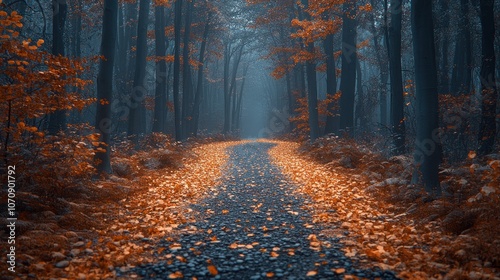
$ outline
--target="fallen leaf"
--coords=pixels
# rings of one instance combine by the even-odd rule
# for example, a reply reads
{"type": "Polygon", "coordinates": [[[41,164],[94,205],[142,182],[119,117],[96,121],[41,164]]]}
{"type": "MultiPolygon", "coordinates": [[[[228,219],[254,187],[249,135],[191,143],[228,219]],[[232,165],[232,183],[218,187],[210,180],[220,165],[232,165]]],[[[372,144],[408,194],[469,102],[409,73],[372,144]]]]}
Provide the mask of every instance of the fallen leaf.
{"type": "Polygon", "coordinates": [[[213,265],[208,265],[207,268],[209,272],[212,276],[216,276],[218,273],[218,272],[217,268],[213,265]]]}
{"type": "Polygon", "coordinates": [[[310,271],[305,275],[308,277],[316,276],[317,275],[317,271],[313,270],[311,271],[310,271]]]}

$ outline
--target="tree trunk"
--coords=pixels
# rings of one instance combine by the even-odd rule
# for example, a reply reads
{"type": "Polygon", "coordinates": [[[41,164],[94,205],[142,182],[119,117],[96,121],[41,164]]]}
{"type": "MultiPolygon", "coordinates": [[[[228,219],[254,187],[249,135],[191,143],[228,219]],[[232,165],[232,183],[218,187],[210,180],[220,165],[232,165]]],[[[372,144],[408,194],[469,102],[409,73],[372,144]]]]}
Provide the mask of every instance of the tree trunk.
{"type": "Polygon", "coordinates": [[[401,0],[391,0],[391,24],[389,32],[389,56],[391,85],[391,117],[392,133],[394,148],[393,155],[402,155],[405,151],[405,133],[404,110],[404,101],[402,76],[401,55],[401,36],[402,14],[402,4],[401,0]]]}
{"type": "Polygon", "coordinates": [[[153,123],[153,132],[159,132],[166,133],[167,105],[167,67],[165,59],[167,46],[165,32],[166,23],[165,6],[160,4],[155,7],[155,45],[156,55],[159,59],[156,63],[156,74],[155,105],[153,123]]]}
{"type": "Polygon", "coordinates": [[[414,161],[419,170],[414,173],[413,184],[422,185],[427,192],[438,197],[441,193],[440,185],[438,175],[438,169],[441,159],[441,146],[438,132],[438,106],[437,83],[437,77],[432,10],[432,0],[412,0],[412,25],[413,43],[415,67],[416,101],[417,135],[416,136],[414,161]]]}
{"type": "Polygon", "coordinates": [[[190,61],[189,53],[190,49],[189,48],[191,28],[191,23],[192,13],[194,5],[194,0],[192,0],[187,2],[186,10],[185,15],[184,34],[183,43],[183,80],[183,87],[182,110],[182,138],[183,140],[187,138],[191,132],[190,128],[192,124],[192,115],[191,115],[193,103],[192,84],[190,61]]]}
{"type": "Polygon", "coordinates": [[[205,55],[206,45],[210,29],[210,23],[212,15],[211,12],[207,17],[205,25],[203,36],[203,40],[200,47],[199,61],[200,65],[198,70],[197,85],[192,115],[193,117],[193,128],[192,132],[195,137],[198,131],[199,123],[199,118],[200,108],[201,102],[203,98],[203,88],[204,84],[203,82],[204,78],[205,60],[205,55]]]}
{"type": "Polygon", "coordinates": [[[73,55],[73,57],[78,58],[82,57],[81,56],[81,41],[82,21],[83,5],[82,0],[78,0],[76,7],[76,11],[74,15],[73,27],[74,31],[73,50],[72,49],[73,55]]]}
{"type": "Polygon", "coordinates": [[[137,40],[136,65],[134,80],[134,86],[132,90],[130,115],[129,119],[128,136],[134,136],[135,141],[139,140],[140,135],[146,133],[146,117],[145,100],[147,92],[146,85],[146,80],[147,34],[149,15],[150,0],[140,0],[140,7],[138,23],[137,40]]]}
{"type": "Polygon", "coordinates": [[[479,155],[486,155],[492,152],[496,133],[496,118],[497,96],[495,73],[495,65],[496,61],[494,49],[495,35],[494,10],[494,0],[480,0],[482,35],[482,63],[480,76],[481,80],[482,108],[481,120],[479,134],[479,147],[478,151],[479,155]]]}
{"type": "MultiPolygon", "coordinates": [[[[380,45],[379,40],[379,36],[377,33],[377,29],[375,23],[375,19],[372,12],[369,15],[371,23],[370,28],[373,35],[373,39],[374,47],[376,54],[377,63],[380,69],[380,86],[379,84],[380,92],[379,98],[380,106],[380,122],[383,126],[387,124],[387,92],[388,70],[388,64],[386,60],[382,58],[383,49],[380,45]]],[[[372,6],[376,6],[374,0],[370,0],[372,6]]]]}
{"type": "Polygon", "coordinates": [[[242,107],[242,102],[244,89],[246,78],[247,73],[249,68],[249,64],[247,64],[243,71],[243,76],[238,100],[237,105],[236,118],[235,116],[236,121],[236,125],[235,126],[238,131],[240,128],[241,115],[242,107]]]}
{"type": "Polygon", "coordinates": [[[174,37],[175,42],[174,57],[174,72],[173,91],[174,113],[175,135],[176,141],[182,141],[181,112],[181,106],[179,98],[180,92],[180,43],[181,39],[182,17],[182,0],[176,0],[174,6],[175,4],[175,8],[174,37]]]}
{"type": "Polygon", "coordinates": [[[238,49],[237,55],[236,56],[233,61],[232,73],[231,82],[229,90],[230,98],[231,105],[232,107],[230,115],[230,130],[233,131],[234,129],[234,117],[236,109],[236,80],[239,67],[241,60],[243,54],[244,44],[241,44],[238,49]]]}
{"type": "MultiPolygon", "coordinates": [[[[65,24],[67,13],[67,4],[65,0],[52,0],[53,10],[53,37],[52,54],[56,56],[65,56],[64,39],[64,34],[65,24]]],[[[49,123],[48,127],[49,133],[53,135],[58,133],[58,132],[66,129],[66,110],[58,110],[49,115],[49,123]]],[[[60,94],[55,92],[54,94],[60,94]]]]}
{"type": "Polygon", "coordinates": [[[230,104],[231,98],[229,88],[229,73],[231,54],[231,44],[229,43],[225,43],[224,58],[223,80],[224,86],[224,121],[223,134],[227,134],[229,132],[230,128],[230,104]]]}
{"type": "Polygon", "coordinates": [[[105,58],[100,61],[99,73],[97,79],[97,92],[98,100],[106,100],[105,105],[101,102],[97,102],[96,117],[96,129],[100,134],[100,143],[99,148],[105,150],[105,152],[96,151],[95,158],[97,161],[97,170],[101,173],[111,173],[110,156],[110,137],[112,125],[111,113],[111,109],[113,82],[113,73],[115,54],[115,48],[117,33],[117,26],[118,0],[105,0],[104,5],[103,21],[101,45],[101,55],[105,58]]]}
{"type": "MultiPolygon", "coordinates": [[[[328,34],[323,42],[324,46],[323,45],[326,56],[326,72],[327,94],[327,98],[333,98],[337,91],[337,82],[335,61],[334,52],[334,34],[328,34]]],[[[336,104],[332,102],[328,104],[328,114],[325,127],[325,135],[330,133],[334,133],[336,129],[338,120],[337,113],[338,115],[338,109],[334,107],[336,104]]]]}
{"type": "Polygon", "coordinates": [[[458,24],[459,28],[455,42],[455,53],[450,90],[452,94],[457,95],[466,93],[470,90],[471,76],[471,70],[470,66],[471,58],[471,39],[469,27],[468,12],[469,14],[468,0],[460,0],[461,4],[461,11],[458,24]]]}
{"type": "MultiPolygon", "coordinates": [[[[317,92],[316,62],[313,60],[308,60],[306,63],[307,89],[308,111],[310,134],[310,141],[313,142],[319,137],[319,124],[317,92]]],[[[307,52],[312,55],[315,53],[315,49],[314,42],[309,42],[306,47],[307,52]]],[[[308,0],[301,0],[305,10],[309,9],[308,8],[308,0]]],[[[311,17],[306,10],[304,14],[306,20],[311,20],[311,17]]]]}
{"type": "Polygon", "coordinates": [[[364,95],[364,93],[362,85],[362,75],[361,64],[359,60],[357,60],[356,67],[357,74],[356,77],[356,89],[357,101],[355,107],[356,108],[355,113],[355,120],[354,125],[359,125],[362,129],[365,128],[367,118],[366,113],[367,112],[365,106],[364,102],[366,99],[364,95]]]}
{"type": "Polygon", "coordinates": [[[347,129],[353,127],[354,117],[355,84],[356,76],[356,64],[357,56],[356,52],[357,22],[355,18],[356,12],[356,1],[348,1],[343,4],[343,20],[342,43],[342,69],[340,89],[341,93],[340,102],[340,129],[347,129]]]}
{"type": "Polygon", "coordinates": [[[449,93],[449,60],[448,56],[449,46],[449,33],[448,35],[449,29],[450,21],[449,0],[440,0],[441,7],[440,5],[440,11],[443,16],[443,20],[442,27],[443,30],[441,34],[443,42],[442,43],[441,58],[442,62],[441,66],[440,73],[439,93],[444,94],[449,93]]]}
{"type": "Polygon", "coordinates": [[[123,9],[124,11],[123,5],[119,3],[118,10],[118,32],[116,46],[117,49],[116,54],[116,61],[115,65],[116,71],[116,86],[118,92],[125,92],[126,69],[127,65],[127,53],[128,43],[126,39],[125,34],[126,25],[124,21],[124,14],[123,9]]]}

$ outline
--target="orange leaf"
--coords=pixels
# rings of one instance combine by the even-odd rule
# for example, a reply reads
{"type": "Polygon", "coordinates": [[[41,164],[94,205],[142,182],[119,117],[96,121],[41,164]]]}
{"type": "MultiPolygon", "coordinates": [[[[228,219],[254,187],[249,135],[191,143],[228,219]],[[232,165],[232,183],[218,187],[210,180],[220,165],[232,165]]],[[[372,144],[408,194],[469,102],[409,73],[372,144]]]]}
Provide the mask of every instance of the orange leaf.
{"type": "Polygon", "coordinates": [[[209,272],[212,276],[216,276],[218,273],[218,272],[217,268],[213,265],[208,265],[207,268],[209,272]]]}

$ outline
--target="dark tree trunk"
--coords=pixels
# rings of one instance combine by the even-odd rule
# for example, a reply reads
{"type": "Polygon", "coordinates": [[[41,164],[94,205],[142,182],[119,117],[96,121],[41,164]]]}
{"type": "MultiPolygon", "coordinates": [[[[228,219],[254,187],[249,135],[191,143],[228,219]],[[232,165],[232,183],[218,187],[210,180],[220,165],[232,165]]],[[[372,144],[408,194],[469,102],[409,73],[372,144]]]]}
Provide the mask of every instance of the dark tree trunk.
{"type": "Polygon", "coordinates": [[[343,15],[342,47],[342,69],[340,89],[341,93],[340,102],[340,129],[347,129],[353,127],[354,117],[355,84],[356,78],[356,66],[357,56],[356,52],[357,22],[355,18],[356,12],[356,5],[355,1],[348,1],[342,5],[344,10],[343,15]]]}
{"type": "Polygon", "coordinates": [[[201,102],[203,98],[204,75],[205,63],[205,54],[206,46],[210,29],[210,23],[212,15],[213,14],[209,14],[206,21],[204,29],[203,38],[200,48],[199,61],[200,65],[198,70],[197,85],[192,115],[193,117],[193,125],[192,132],[195,137],[198,131],[199,123],[199,118],[200,108],[201,102]]]}
{"type": "Polygon", "coordinates": [[[159,5],[155,7],[155,45],[156,55],[159,59],[156,63],[156,74],[155,105],[153,123],[153,132],[159,132],[166,133],[167,105],[167,67],[166,62],[163,58],[165,57],[167,48],[165,32],[166,23],[165,6],[159,5]]]}
{"type": "MultiPolygon", "coordinates": [[[[315,141],[319,136],[319,124],[317,92],[316,62],[313,60],[308,60],[306,63],[307,89],[308,111],[310,134],[310,141],[315,141]]],[[[314,42],[311,42],[306,45],[306,51],[312,55],[315,53],[315,49],[314,42]]],[[[301,0],[303,5],[306,10],[308,7],[308,0],[301,0]]],[[[310,15],[305,11],[305,20],[311,20],[310,15]]]]}
{"type": "Polygon", "coordinates": [[[495,140],[496,130],[496,120],[497,94],[495,74],[495,65],[496,61],[494,45],[495,41],[494,5],[494,0],[480,0],[482,35],[482,63],[480,76],[481,80],[482,108],[481,120],[479,134],[479,147],[478,151],[479,155],[486,155],[492,152],[495,140]]]}
{"type": "Polygon", "coordinates": [[[389,32],[389,56],[391,85],[391,123],[394,148],[393,155],[402,155],[405,151],[405,133],[404,110],[404,101],[402,76],[401,55],[401,36],[402,14],[402,4],[401,0],[391,0],[391,24],[389,32]]]}
{"type": "Polygon", "coordinates": [[[125,50],[131,52],[128,60],[128,64],[127,68],[129,72],[128,76],[130,80],[133,80],[134,73],[135,67],[135,61],[136,51],[133,50],[133,47],[135,47],[137,42],[136,38],[137,34],[137,15],[138,1],[133,1],[135,2],[125,4],[126,13],[125,32],[125,39],[124,43],[125,50]]]}
{"type": "Polygon", "coordinates": [[[362,128],[365,128],[366,124],[367,117],[366,113],[367,113],[364,102],[367,99],[365,98],[362,83],[362,75],[361,64],[359,60],[357,60],[356,71],[357,71],[356,82],[357,100],[356,105],[355,116],[355,120],[354,125],[358,125],[362,128]]]}
{"type": "Polygon", "coordinates": [[[468,15],[469,11],[468,0],[460,0],[461,5],[460,9],[461,11],[458,24],[459,28],[455,42],[455,54],[451,82],[450,90],[452,94],[457,95],[467,93],[470,91],[471,75],[471,70],[470,66],[471,60],[471,39],[468,15]]]}
{"type": "MultiPolygon", "coordinates": [[[[67,14],[67,4],[65,0],[52,0],[53,10],[53,35],[52,54],[56,56],[65,56],[64,39],[64,33],[65,25],[67,14]]],[[[57,134],[58,132],[66,129],[66,110],[58,110],[49,115],[49,120],[48,129],[50,134],[57,134]]],[[[53,94],[59,94],[58,92],[53,94]]]]}
{"type": "MultiPolygon", "coordinates": [[[[388,65],[387,60],[382,58],[382,54],[385,50],[380,46],[379,39],[379,35],[375,23],[375,19],[372,13],[369,14],[371,23],[370,28],[373,35],[373,39],[374,47],[376,55],[377,63],[380,69],[380,87],[379,85],[380,91],[379,99],[380,105],[380,121],[382,125],[387,125],[387,94],[388,70],[388,65]]],[[[376,6],[374,0],[370,0],[372,6],[376,6]]]]}
{"type": "Polygon", "coordinates": [[[193,102],[192,83],[190,61],[189,53],[190,49],[189,48],[191,28],[191,23],[192,13],[194,5],[194,0],[192,0],[187,2],[185,14],[184,34],[183,43],[183,77],[183,87],[182,110],[182,138],[183,140],[187,138],[191,132],[190,128],[192,124],[192,112],[193,102]]]}
{"type": "MultiPolygon", "coordinates": [[[[335,35],[331,34],[327,36],[323,42],[324,44],[324,49],[326,56],[326,72],[327,94],[327,98],[331,98],[336,95],[337,89],[337,82],[335,61],[334,52],[334,36],[335,35]]],[[[338,116],[337,118],[338,111],[333,102],[328,104],[328,114],[325,127],[325,135],[327,134],[336,132],[335,129],[339,126],[335,124],[338,122],[338,116]]]]}
{"type": "Polygon", "coordinates": [[[244,88],[246,79],[247,71],[248,73],[249,64],[247,64],[243,71],[243,76],[239,95],[237,104],[237,108],[235,120],[236,124],[235,126],[238,131],[240,129],[241,113],[242,107],[242,103],[244,88]]]}
{"type": "Polygon", "coordinates": [[[140,6],[138,23],[137,38],[136,66],[134,78],[134,86],[132,90],[131,101],[132,106],[130,112],[128,131],[128,136],[134,136],[134,140],[137,141],[141,135],[146,133],[146,117],[145,100],[147,92],[146,85],[146,80],[147,34],[149,15],[150,0],[140,0],[140,6]]]}
{"type": "Polygon", "coordinates": [[[224,72],[223,76],[224,90],[224,121],[223,134],[227,134],[229,132],[230,128],[230,105],[231,99],[229,87],[229,73],[231,54],[231,46],[230,42],[225,44],[224,57],[224,67],[223,72],[224,72]]]}
{"type": "Polygon", "coordinates": [[[412,0],[412,26],[414,57],[415,65],[416,101],[417,135],[416,134],[414,162],[418,169],[414,174],[413,183],[423,186],[427,192],[433,195],[438,196],[441,192],[438,174],[438,169],[441,159],[441,146],[438,134],[438,107],[437,80],[437,71],[434,38],[434,31],[432,13],[432,0],[412,0]]]}
{"type": "Polygon", "coordinates": [[[73,45],[73,55],[76,59],[81,57],[81,40],[82,22],[83,4],[82,0],[78,0],[77,3],[74,16],[73,25],[74,34],[73,45]]]}
{"type": "Polygon", "coordinates": [[[115,54],[115,48],[117,33],[117,26],[118,0],[105,0],[104,4],[103,23],[101,45],[101,55],[105,58],[100,61],[99,73],[97,79],[97,92],[98,100],[106,100],[106,103],[97,102],[96,118],[96,129],[100,134],[100,143],[99,147],[106,152],[96,152],[95,157],[97,161],[97,170],[102,173],[111,173],[110,156],[110,136],[112,128],[111,109],[113,81],[113,73],[115,54]]]}
{"type": "Polygon", "coordinates": [[[179,98],[180,92],[180,43],[181,39],[182,17],[182,0],[176,0],[174,6],[175,4],[174,18],[175,16],[174,29],[174,37],[175,42],[174,53],[174,72],[173,91],[174,113],[175,137],[176,141],[182,141],[181,112],[181,106],[179,98]]]}
{"type": "Polygon", "coordinates": [[[449,33],[448,35],[449,29],[450,21],[449,0],[440,0],[440,12],[443,17],[442,30],[441,34],[442,38],[441,57],[442,64],[441,65],[440,73],[439,93],[444,94],[449,93],[449,57],[448,59],[449,53],[449,33]]]}
{"type": "Polygon", "coordinates": [[[230,86],[229,90],[230,98],[230,107],[232,106],[231,112],[229,115],[230,120],[229,121],[229,126],[231,131],[235,130],[234,129],[234,122],[233,122],[236,109],[236,80],[239,67],[243,53],[244,45],[243,43],[238,49],[236,56],[233,61],[232,73],[230,86]]]}
{"type": "Polygon", "coordinates": [[[118,31],[116,47],[117,48],[116,55],[116,61],[115,65],[116,71],[116,87],[119,92],[124,92],[126,87],[125,86],[126,75],[127,59],[127,53],[128,43],[126,39],[126,31],[125,33],[126,25],[124,19],[123,5],[119,3],[118,10],[118,31]]]}

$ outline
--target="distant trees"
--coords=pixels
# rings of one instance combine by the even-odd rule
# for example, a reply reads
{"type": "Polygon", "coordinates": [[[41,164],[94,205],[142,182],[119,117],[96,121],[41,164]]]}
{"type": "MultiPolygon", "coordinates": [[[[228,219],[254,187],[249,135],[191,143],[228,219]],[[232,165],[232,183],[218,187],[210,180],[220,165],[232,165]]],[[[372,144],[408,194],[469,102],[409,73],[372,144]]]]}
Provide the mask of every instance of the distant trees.
{"type": "Polygon", "coordinates": [[[442,157],[449,161],[461,161],[470,150],[476,150],[480,156],[497,151],[497,94],[495,72],[499,68],[495,54],[495,13],[500,7],[494,0],[467,1],[447,1],[411,0],[412,10],[402,0],[345,0],[333,1],[311,0],[252,0],[242,1],[156,0],[104,1],[104,15],[100,5],[88,0],[79,0],[69,6],[67,0],[39,1],[29,7],[25,1],[10,1],[0,6],[5,9],[3,33],[10,37],[1,37],[3,66],[0,70],[0,79],[5,92],[15,92],[14,96],[3,95],[8,102],[2,109],[6,116],[2,128],[3,151],[9,151],[15,141],[35,131],[60,138],[60,132],[82,122],[94,124],[102,132],[99,139],[89,138],[100,152],[96,156],[100,171],[109,172],[109,149],[115,138],[127,134],[138,149],[150,132],[172,134],[178,142],[203,133],[237,134],[241,127],[242,112],[249,109],[245,103],[246,98],[263,90],[267,96],[261,102],[271,116],[278,111],[285,131],[291,130],[303,139],[313,140],[328,134],[365,140],[388,139],[374,145],[395,156],[414,151],[416,170],[414,182],[439,195],[439,184],[436,173],[442,157]],[[251,70],[257,57],[266,58],[272,69],[251,70]],[[82,95],[98,101],[96,107],[76,113],[71,108],[84,108],[91,102],[82,95]],[[268,73],[277,80],[248,80],[256,72],[264,76],[268,73]],[[19,112],[23,91],[28,113],[19,112]],[[18,50],[29,50],[29,59],[18,54],[18,50]],[[98,83],[84,87],[96,75],[98,83]],[[481,43],[473,36],[481,29],[481,43]],[[18,8],[25,18],[11,12],[18,8]],[[96,42],[95,38],[101,38],[101,50],[96,42]],[[14,27],[5,17],[15,22],[14,27]]]}

